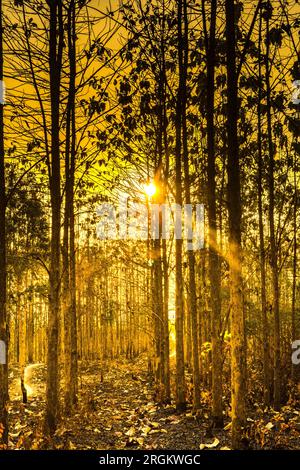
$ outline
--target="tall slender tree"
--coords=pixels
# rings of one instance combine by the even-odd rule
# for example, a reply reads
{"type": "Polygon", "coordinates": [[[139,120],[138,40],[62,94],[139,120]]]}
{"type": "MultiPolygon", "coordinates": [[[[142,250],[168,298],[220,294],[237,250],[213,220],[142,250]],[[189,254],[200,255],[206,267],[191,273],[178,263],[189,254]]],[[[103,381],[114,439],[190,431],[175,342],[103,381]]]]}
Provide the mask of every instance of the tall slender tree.
{"type": "Polygon", "coordinates": [[[206,110],[207,134],[207,177],[208,199],[208,222],[209,228],[208,232],[209,242],[209,269],[210,291],[210,303],[212,314],[212,413],[215,427],[221,427],[223,423],[222,396],[222,362],[221,358],[222,354],[221,335],[221,299],[220,295],[221,283],[220,267],[217,234],[216,168],[215,144],[214,104],[215,100],[215,63],[216,51],[215,53],[216,42],[215,38],[216,28],[217,0],[212,0],[210,14],[210,26],[208,34],[206,23],[205,6],[203,1],[202,10],[205,36],[207,79],[206,110]]]}
{"type": "MultiPolygon", "coordinates": [[[[196,270],[195,253],[191,246],[187,253],[189,269],[188,275],[189,277],[189,289],[188,293],[189,311],[191,318],[192,353],[193,377],[193,406],[195,410],[200,409],[200,381],[199,358],[198,335],[198,311],[196,285],[196,270]]],[[[182,110],[182,131],[183,153],[184,184],[185,190],[185,200],[186,204],[191,204],[190,169],[190,164],[188,144],[187,115],[187,81],[189,54],[189,27],[188,16],[187,1],[183,0],[183,22],[184,26],[183,43],[183,77],[182,110]]],[[[192,244],[192,240],[188,240],[188,244],[192,244]]]]}
{"type": "Polygon", "coordinates": [[[62,5],[61,0],[48,0],[48,4],[50,13],[49,36],[49,70],[50,92],[51,114],[51,166],[50,185],[51,207],[51,249],[49,295],[48,344],[47,371],[46,412],[46,418],[45,422],[47,430],[51,433],[55,432],[58,418],[59,398],[58,367],[58,339],[60,315],[60,286],[61,282],[60,255],[61,211],[61,177],[60,154],[60,91],[63,44],[63,28],[62,5]]]}
{"type": "Polygon", "coordinates": [[[273,8],[271,2],[267,2],[265,14],[266,20],[266,43],[265,66],[266,87],[267,115],[268,157],[269,155],[268,179],[269,201],[269,219],[270,241],[270,261],[272,277],[272,307],[274,318],[274,398],[273,396],[275,410],[280,410],[281,395],[280,386],[280,329],[279,296],[279,279],[276,236],[274,212],[275,199],[274,176],[274,159],[275,149],[272,137],[272,114],[271,92],[270,75],[271,71],[270,42],[270,20],[273,8]]]}
{"type": "Polygon", "coordinates": [[[262,123],[262,94],[263,90],[262,71],[262,56],[261,52],[262,42],[262,16],[260,13],[259,22],[258,55],[258,75],[259,81],[257,114],[258,122],[257,144],[258,152],[258,172],[257,176],[258,184],[258,205],[259,227],[260,253],[260,271],[261,293],[262,330],[263,358],[264,390],[264,401],[266,406],[270,405],[269,354],[268,322],[267,315],[266,288],[266,267],[265,244],[264,236],[263,213],[263,174],[262,123]]]}
{"type": "Polygon", "coordinates": [[[2,92],[3,96],[0,97],[0,336],[2,356],[0,362],[0,444],[7,444],[8,440],[8,359],[8,342],[7,327],[6,304],[7,289],[6,280],[6,228],[5,221],[6,205],[5,174],[4,151],[4,95],[3,72],[3,21],[2,0],[0,2],[0,80],[2,83],[2,92]]]}
{"type": "Polygon", "coordinates": [[[238,448],[242,447],[243,431],[246,421],[246,396],[245,381],[246,377],[245,370],[245,331],[243,307],[242,276],[241,251],[241,206],[240,171],[238,140],[238,99],[236,57],[236,31],[235,0],[225,0],[226,22],[226,49],[227,71],[227,163],[228,189],[227,193],[229,221],[229,242],[228,257],[230,273],[230,297],[231,319],[231,377],[232,399],[231,403],[232,409],[232,448],[238,448]]]}
{"type": "Polygon", "coordinates": [[[75,109],[76,87],[76,24],[75,20],[76,14],[76,5],[74,0],[71,0],[67,12],[68,23],[67,41],[69,69],[69,81],[68,98],[66,118],[66,137],[65,160],[65,196],[64,229],[63,268],[64,290],[64,336],[65,352],[64,356],[65,374],[65,409],[67,413],[71,412],[73,406],[77,400],[77,331],[76,308],[76,282],[75,249],[74,205],[74,188],[76,149],[76,132],[75,109]]]}
{"type": "MultiPolygon", "coordinates": [[[[183,287],[182,259],[183,245],[181,236],[177,233],[175,244],[176,272],[175,274],[176,280],[175,308],[176,316],[176,405],[178,410],[184,410],[186,406],[185,373],[184,352],[184,310],[183,287]]],[[[175,181],[175,199],[177,206],[177,219],[180,219],[182,215],[182,158],[182,110],[184,87],[185,86],[184,79],[183,42],[182,26],[183,16],[183,5],[182,0],[178,0],[177,20],[178,64],[179,81],[178,85],[176,107],[176,129],[175,170],[176,174],[175,181]]]]}

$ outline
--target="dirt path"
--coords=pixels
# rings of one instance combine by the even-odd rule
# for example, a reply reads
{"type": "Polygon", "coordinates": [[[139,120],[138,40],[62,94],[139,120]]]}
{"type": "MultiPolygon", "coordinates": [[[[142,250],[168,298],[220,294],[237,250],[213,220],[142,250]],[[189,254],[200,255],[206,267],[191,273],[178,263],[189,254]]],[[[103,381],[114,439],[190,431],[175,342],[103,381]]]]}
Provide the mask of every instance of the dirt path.
{"type": "MultiPolygon", "coordinates": [[[[119,361],[111,365],[104,374],[104,378],[102,382],[99,364],[81,365],[79,384],[79,403],[75,414],[70,418],[63,418],[54,438],[50,440],[44,437],[42,430],[45,390],[45,367],[40,364],[30,365],[25,374],[31,389],[28,404],[23,405],[15,389],[11,395],[10,448],[57,449],[96,449],[100,450],[125,449],[192,449],[199,450],[199,448],[224,449],[230,448],[230,430],[229,417],[225,421],[225,428],[217,431],[211,428],[209,400],[207,392],[203,394],[201,411],[197,417],[192,414],[190,406],[184,414],[177,414],[173,404],[161,407],[153,401],[153,385],[146,371],[146,361],[142,358],[135,361],[119,361]]],[[[249,448],[300,448],[300,412],[293,407],[285,407],[282,413],[268,412],[257,409],[253,410],[253,418],[249,418],[249,448]]],[[[11,377],[12,388],[16,386],[16,377],[11,377]]]]}
{"type": "Polygon", "coordinates": [[[22,405],[17,369],[11,379],[11,425],[10,444],[11,448],[33,448],[84,449],[154,449],[173,448],[184,449],[191,448],[198,449],[202,432],[199,431],[199,423],[191,414],[189,409],[185,415],[177,415],[174,407],[170,405],[160,408],[153,400],[153,387],[152,382],[146,371],[146,363],[142,358],[135,361],[119,361],[106,370],[102,382],[99,364],[94,364],[87,366],[82,365],[79,381],[79,402],[77,412],[70,418],[64,418],[52,441],[44,439],[42,431],[42,423],[44,407],[45,387],[45,367],[40,364],[29,365],[26,370],[26,383],[29,399],[26,405],[22,405]]]}
{"type": "Polygon", "coordinates": [[[56,445],[70,448],[85,449],[116,449],[137,448],[145,449],[172,448],[183,449],[192,448],[199,449],[200,437],[199,424],[188,410],[187,415],[177,415],[173,406],[168,406],[161,408],[153,402],[153,388],[151,380],[145,370],[145,363],[142,359],[134,362],[119,362],[110,368],[104,375],[104,382],[99,382],[99,372],[95,374],[95,367],[90,367],[83,375],[82,391],[78,413],[64,422],[63,426],[58,431],[55,440],[56,445]]]}

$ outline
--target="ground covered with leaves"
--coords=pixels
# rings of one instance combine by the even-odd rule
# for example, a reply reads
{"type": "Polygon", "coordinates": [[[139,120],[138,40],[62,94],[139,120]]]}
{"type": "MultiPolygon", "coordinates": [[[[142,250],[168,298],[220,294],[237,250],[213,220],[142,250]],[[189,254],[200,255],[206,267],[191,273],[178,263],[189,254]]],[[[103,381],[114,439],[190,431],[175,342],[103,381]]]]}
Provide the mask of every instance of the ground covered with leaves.
{"type": "MultiPolygon", "coordinates": [[[[72,417],[62,417],[59,427],[52,438],[45,437],[43,430],[43,416],[45,404],[45,366],[41,364],[32,364],[26,368],[25,377],[28,393],[28,403],[23,405],[22,401],[17,368],[13,368],[10,375],[10,432],[9,449],[96,449],[100,450],[125,449],[177,449],[207,449],[230,450],[230,409],[225,418],[224,427],[220,429],[213,429],[210,417],[210,396],[206,391],[202,391],[202,408],[196,416],[190,407],[183,413],[177,413],[174,404],[158,405],[154,400],[155,392],[152,377],[147,373],[145,358],[139,358],[133,361],[123,360],[106,366],[104,372],[98,363],[80,364],[79,391],[79,400],[77,409],[72,417]]],[[[271,409],[264,410],[256,402],[251,408],[247,419],[248,425],[245,440],[245,449],[300,449],[300,403],[294,402],[283,407],[279,413],[271,409]]]]}

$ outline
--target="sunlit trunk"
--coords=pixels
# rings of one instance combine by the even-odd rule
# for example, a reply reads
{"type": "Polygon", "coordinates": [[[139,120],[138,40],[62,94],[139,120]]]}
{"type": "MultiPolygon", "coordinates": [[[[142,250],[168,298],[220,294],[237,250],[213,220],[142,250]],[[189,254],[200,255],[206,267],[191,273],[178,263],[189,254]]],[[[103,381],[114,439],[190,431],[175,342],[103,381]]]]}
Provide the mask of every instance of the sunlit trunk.
{"type": "MultiPolygon", "coordinates": [[[[7,327],[6,304],[7,287],[6,284],[6,231],[5,222],[6,202],[5,179],[4,156],[4,129],[3,114],[4,106],[1,99],[0,108],[0,334],[1,348],[0,373],[0,424],[1,428],[0,437],[0,444],[7,444],[8,440],[8,415],[7,411],[8,403],[8,342],[7,327]]],[[[3,36],[2,13],[2,0],[0,0],[0,80],[3,81],[3,36]]]]}
{"type": "MultiPolygon", "coordinates": [[[[192,361],[193,379],[193,406],[196,411],[200,408],[200,381],[199,360],[198,337],[198,310],[196,286],[195,261],[195,253],[193,249],[189,249],[187,254],[189,271],[188,276],[189,287],[187,300],[188,304],[188,312],[191,328],[192,361]]],[[[188,140],[187,127],[187,74],[189,51],[188,38],[188,22],[187,1],[183,0],[184,31],[183,42],[183,60],[182,113],[182,132],[183,154],[184,177],[185,197],[186,204],[191,204],[190,180],[188,140]]],[[[193,243],[193,240],[188,240],[189,245],[193,243]]]]}
{"type": "Polygon", "coordinates": [[[238,106],[236,60],[235,0],[226,0],[225,4],[226,14],[226,46],[227,68],[227,128],[228,150],[228,201],[229,223],[229,246],[228,255],[230,274],[231,329],[231,379],[232,399],[231,404],[232,412],[232,448],[237,449],[242,447],[243,429],[246,423],[245,354],[243,302],[242,283],[241,244],[241,209],[240,176],[237,127],[238,121],[238,106]]]}
{"type": "MultiPolygon", "coordinates": [[[[176,286],[175,303],[175,313],[176,319],[175,323],[176,335],[176,404],[178,411],[186,408],[185,372],[184,353],[184,312],[183,289],[182,259],[183,247],[182,238],[177,236],[175,242],[175,261],[176,265],[175,272],[175,282],[176,286]]],[[[182,153],[182,99],[184,82],[183,81],[183,68],[182,27],[182,0],[178,0],[178,16],[177,21],[178,35],[177,39],[179,71],[179,82],[177,94],[176,115],[176,156],[175,169],[176,173],[175,190],[175,201],[179,208],[178,213],[182,206],[182,167],[181,163],[182,153]]]]}
{"type": "Polygon", "coordinates": [[[210,306],[212,314],[212,412],[214,424],[217,428],[223,425],[222,387],[222,354],[221,331],[221,300],[220,295],[221,281],[217,234],[216,185],[216,174],[215,139],[214,106],[215,98],[214,94],[215,80],[215,46],[216,14],[217,2],[212,0],[211,7],[209,37],[207,37],[206,52],[207,56],[206,60],[207,64],[207,90],[206,101],[207,107],[206,111],[207,131],[207,150],[208,158],[207,162],[208,214],[209,233],[208,231],[209,257],[210,300],[210,306]]]}

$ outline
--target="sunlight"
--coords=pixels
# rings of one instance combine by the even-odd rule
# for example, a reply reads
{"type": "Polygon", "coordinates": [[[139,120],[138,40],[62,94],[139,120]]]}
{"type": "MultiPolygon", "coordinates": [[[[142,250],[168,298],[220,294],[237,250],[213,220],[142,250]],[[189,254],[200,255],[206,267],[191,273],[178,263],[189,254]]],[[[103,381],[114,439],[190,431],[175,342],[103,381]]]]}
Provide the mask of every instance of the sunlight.
{"type": "Polygon", "coordinates": [[[40,464],[50,449],[61,459],[61,451],[69,451],[70,463],[97,451],[97,465],[133,468],[140,465],[209,465],[214,458],[222,468],[222,450],[245,451],[245,462],[252,451],[264,451],[269,462],[272,450],[300,450],[300,238],[299,234],[300,136],[300,0],[208,0],[101,0],[0,1],[0,449],[14,461],[33,449],[40,464]]]}
{"type": "Polygon", "coordinates": [[[149,197],[153,197],[157,190],[157,189],[154,183],[152,182],[144,185],[144,190],[147,196],[149,197]]]}

